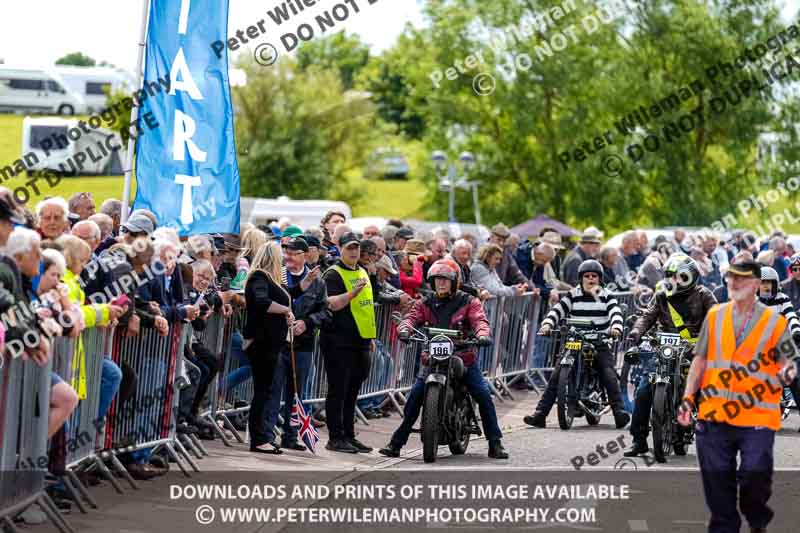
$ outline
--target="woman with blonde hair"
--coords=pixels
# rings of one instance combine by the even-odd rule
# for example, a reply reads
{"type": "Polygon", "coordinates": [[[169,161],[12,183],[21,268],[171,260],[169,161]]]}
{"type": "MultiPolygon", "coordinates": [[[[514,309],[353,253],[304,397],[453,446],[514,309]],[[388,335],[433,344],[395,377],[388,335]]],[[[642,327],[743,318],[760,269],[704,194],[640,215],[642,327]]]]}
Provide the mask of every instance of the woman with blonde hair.
{"type": "Polygon", "coordinates": [[[276,241],[264,243],[257,249],[245,284],[246,320],[242,334],[244,339],[244,348],[251,365],[254,390],[249,413],[250,452],[278,454],[282,453],[278,444],[273,440],[268,440],[265,425],[265,409],[272,395],[272,384],[280,352],[286,341],[289,326],[295,321],[291,308],[291,299],[286,289],[281,285],[282,271],[282,254],[280,246],[276,241]]]}
{"type": "Polygon", "coordinates": [[[241,241],[241,250],[238,258],[243,258],[247,259],[248,263],[252,264],[257,251],[266,243],[269,241],[268,235],[262,231],[256,228],[252,228],[243,234],[241,241]]]}

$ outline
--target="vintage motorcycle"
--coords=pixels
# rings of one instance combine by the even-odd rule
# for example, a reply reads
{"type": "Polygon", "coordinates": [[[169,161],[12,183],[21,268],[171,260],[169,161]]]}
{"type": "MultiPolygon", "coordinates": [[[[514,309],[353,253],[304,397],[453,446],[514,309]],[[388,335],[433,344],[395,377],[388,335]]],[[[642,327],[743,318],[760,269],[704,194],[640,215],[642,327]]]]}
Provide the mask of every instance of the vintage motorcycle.
{"type": "Polygon", "coordinates": [[[681,456],[685,455],[688,447],[693,441],[693,423],[682,429],[677,422],[678,409],[682,398],[691,362],[691,353],[693,345],[676,333],[658,332],[653,335],[642,337],[640,345],[629,349],[625,356],[626,363],[634,365],[641,364],[639,352],[654,352],[653,370],[649,372],[648,379],[652,386],[653,397],[650,420],[653,436],[655,459],[660,462],[665,462],[667,456],[671,453],[681,456]]]}
{"type": "Polygon", "coordinates": [[[557,410],[559,425],[562,430],[570,429],[575,418],[584,416],[589,425],[595,425],[599,423],[602,415],[608,408],[605,390],[600,379],[599,373],[594,364],[598,344],[605,344],[610,347],[613,343],[611,336],[606,332],[595,329],[590,320],[569,318],[561,328],[561,334],[565,341],[563,351],[557,356],[555,366],[558,373],[557,410]]]}
{"type": "Polygon", "coordinates": [[[457,349],[491,345],[473,338],[463,338],[460,331],[447,329],[426,327],[420,330],[412,328],[412,335],[408,337],[407,341],[420,343],[423,347],[422,354],[423,361],[428,360],[429,372],[425,381],[420,432],[423,445],[423,460],[428,463],[435,462],[439,445],[447,445],[453,455],[461,455],[467,451],[471,435],[482,435],[476,414],[474,401],[462,379],[466,371],[463,361],[456,353],[457,349]]]}

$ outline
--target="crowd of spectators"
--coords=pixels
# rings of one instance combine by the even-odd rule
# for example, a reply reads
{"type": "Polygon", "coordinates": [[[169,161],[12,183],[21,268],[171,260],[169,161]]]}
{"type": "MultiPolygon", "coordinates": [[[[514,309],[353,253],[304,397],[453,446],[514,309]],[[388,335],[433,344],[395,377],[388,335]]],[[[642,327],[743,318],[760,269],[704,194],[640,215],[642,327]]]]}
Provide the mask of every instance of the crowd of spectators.
{"type": "MultiPolygon", "coordinates": [[[[222,380],[229,389],[252,379],[254,396],[240,399],[251,406],[247,420],[236,420],[241,429],[248,425],[252,451],[264,453],[306,449],[289,423],[293,394],[308,398],[315,371],[312,356],[317,335],[323,352],[336,355],[340,364],[325,364],[331,396],[325,404],[311,407],[316,427],[328,424],[336,451],[363,451],[355,440],[349,407],[372,364],[378,364],[384,349],[358,335],[351,320],[341,314],[353,292],[323,273],[335,266],[367,272],[375,304],[395,304],[405,311],[432,289],[425,276],[433,262],[449,256],[461,267],[461,289],[483,300],[534,293],[551,305],[578,282],[577,268],[584,259],[597,258],[604,268],[603,284],[613,291],[654,291],[663,277],[663,266],[670,254],[681,251],[695,258],[702,272],[700,283],[716,291],[718,301],[726,300],[721,276],[736,254],[749,253],[778,272],[785,291],[797,308],[800,298],[800,264],[788,259],[798,250],[778,232],[760,245],[753,234],[737,231],[727,243],[709,231],[688,235],[682,229],[650,241],[644,231],[625,232],[619,248],[603,245],[603,234],[592,226],[583,231],[575,248],[568,250],[562,234],[550,227],[531,239],[521,239],[502,224],[492,226],[488,240],[470,234],[452,235],[445,229],[426,233],[396,221],[354,232],[343,213],[328,212],[317,227],[302,228],[282,219],[259,225],[242,224],[240,234],[180,237],[174,229],[158,225],[157,216],[146,210],[134,210],[122,224],[122,202],[112,199],[103,202],[98,213],[91,193],[77,193],[67,200],[55,196],[40,201],[32,213],[15,202],[9,190],[0,186],[0,333],[6,356],[30,358],[40,365],[48,363],[54,338],[62,336],[77,339],[75,361],[83,365],[81,333],[84,329],[113,327],[128,338],[150,331],[161,336],[188,322],[195,333],[183,352],[177,431],[213,440],[216,429],[199,416],[211,383],[224,367],[221,360],[198,340],[211,315],[229,317],[239,310],[248,312],[243,328],[233,332],[231,355],[240,365],[222,380]],[[293,345],[294,362],[290,356],[289,337],[293,345]],[[279,414],[284,424],[277,429],[279,414]]],[[[85,370],[69,383],[52,372],[48,434],[54,443],[79,401],[86,398],[88,390],[99,390],[98,420],[105,418],[115,397],[121,405],[136,395],[137,371],[104,356],[100,383],[87,383],[85,370]]],[[[164,474],[169,460],[146,449],[123,455],[129,474],[140,480],[164,474]]],[[[358,403],[367,418],[390,416],[381,397],[358,403]]],[[[153,372],[162,378],[168,370],[164,364],[153,372]]]]}

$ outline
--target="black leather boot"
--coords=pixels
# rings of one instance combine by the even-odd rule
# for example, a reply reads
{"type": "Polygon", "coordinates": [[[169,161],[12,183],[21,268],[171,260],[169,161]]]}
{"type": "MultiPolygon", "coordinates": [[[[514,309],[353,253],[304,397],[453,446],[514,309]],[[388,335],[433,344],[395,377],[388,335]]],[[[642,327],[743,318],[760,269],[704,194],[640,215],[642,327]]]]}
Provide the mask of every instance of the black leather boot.
{"type": "Polygon", "coordinates": [[[488,457],[496,459],[508,459],[509,457],[502,444],[502,440],[496,439],[498,440],[489,440],[489,446],[488,457]]]}
{"type": "Polygon", "coordinates": [[[524,422],[529,425],[540,428],[546,428],[546,414],[536,411],[531,415],[526,415],[523,419],[524,422]]]}
{"type": "Polygon", "coordinates": [[[628,451],[623,453],[623,457],[635,457],[647,453],[649,450],[649,448],[646,441],[641,441],[635,440],[632,449],[628,451]]]}
{"type": "Polygon", "coordinates": [[[388,445],[380,449],[379,452],[382,455],[395,458],[400,456],[401,447],[391,442],[388,445]]]}

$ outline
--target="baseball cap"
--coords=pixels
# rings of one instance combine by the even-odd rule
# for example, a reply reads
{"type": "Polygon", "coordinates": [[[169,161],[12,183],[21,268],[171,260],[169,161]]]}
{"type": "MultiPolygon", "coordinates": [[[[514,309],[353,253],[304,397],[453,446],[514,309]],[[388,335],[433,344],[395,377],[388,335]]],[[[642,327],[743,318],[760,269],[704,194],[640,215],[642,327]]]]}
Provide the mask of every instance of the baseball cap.
{"type": "Polygon", "coordinates": [[[360,246],[360,241],[356,235],[352,232],[347,232],[342,235],[339,240],[339,245],[342,249],[346,247],[351,244],[355,243],[360,246]]]}
{"type": "Polygon", "coordinates": [[[281,237],[297,237],[303,235],[303,230],[299,227],[295,225],[288,225],[283,231],[281,237]]]}
{"type": "Polygon", "coordinates": [[[379,260],[374,263],[377,268],[382,268],[391,275],[397,275],[398,272],[396,270],[393,266],[391,261],[387,255],[383,255],[379,260]]]}
{"type": "Polygon", "coordinates": [[[307,241],[301,236],[299,237],[292,237],[287,243],[283,245],[287,249],[295,251],[307,252],[309,248],[307,241]]]}
{"type": "Polygon", "coordinates": [[[414,236],[414,231],[409,228],[405,227],[401,228],[396,232],[395,237],[403,238],[404,239],[408,240],[413,238],[414,236]]]}
{"type": "Polygon", "coordinates": [[[742,261],[734,263],[730,263],[726,274],[731,274],[746,277],[752,277],[757,279],[761,279],[761,264],[755,261],[742,261]]]}
{"type": "Polygon", "coordinates": [[[132,233],[145,233],[149,235],[154,231],[153,224],[149,217],[141,213],[134,212],[122,226],[122,227],[132,233]]]}
{"type": "Polygon", "coordinates": [[[301,237],[303,237],[307,243],[309,247],[317,247],[317,248],[321,247],[321,244],[318,238],[312,235],[305,234],[301,237]]]}

